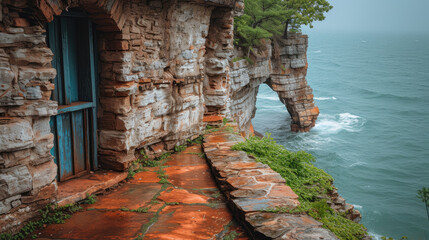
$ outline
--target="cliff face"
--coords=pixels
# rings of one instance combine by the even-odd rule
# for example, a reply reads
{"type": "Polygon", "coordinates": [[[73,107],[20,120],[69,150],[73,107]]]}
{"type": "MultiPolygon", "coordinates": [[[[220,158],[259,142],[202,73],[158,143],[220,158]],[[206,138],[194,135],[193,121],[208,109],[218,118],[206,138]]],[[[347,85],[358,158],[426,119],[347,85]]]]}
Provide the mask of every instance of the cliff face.
{"type": "MultiPolygon", "coordinates": [[[[308,44],[308,36],[299,34],[289,34],[288,39],[281,39],[255,50],[251,57],[254,59],[254,64],[249,64],[245,59],[232,63],[231,80],[232,87],[231,88],[229,114],[231,118],[238,119],[241,128],[246,129],[254,115],[256,110],[255,105],[259,85],[265,83],[270,86],[273,91],[277,92],[279,99],[286,107],[292,119],[291,124],[291,130],[297,132],[305,132],[310,130],[314,126],[319,113],[318,107],[314,105],[312,90],[306,80],[307,69],[308,65],[306,55],[308,44]]],[[[236,55],[243,55],[239,51],[236,55]]]]}
{"type": "MultiPolygon", "coordinates": [[[[93,141],[86,153],[89,157],[86,172],[102,168],[123,171],[129,168],[136,155],[141,149],[153,157],[203,133],[205,125],[202,118],[207,117],[236,119],[242,131],[248,131],[255,111],[255,104],[258,86],[265,81],[278,93],[281,101],[285,104],[293,119],[292,131],[307,131],[314,125],[318,112],[312,101],[311,90],[305,82],[307,37],[298,35],[278,43],[279,54],[273,53],[270,45],[256,57],[255,65],[249,66],[244,60],[233,62],[233,18],[244,10],[243,0],[195,0],[191,1],[123,0],[102,1],[82,0],[61,1],[57,0],[24,1],[2,0],[0,5],[0,205],[0,231],[16,228],[23,222],[37,215],[37,210],[56,199],[57,191],[58,166],[62,160],[53,158],[52,152],[57,151],[59,135],[50,121],[60,114],[63,107],[52,95],[61,79],[52,61],[58,57],[51,49],[55,41],[47,41],[48,24],[58,17],[67,15],[69,10],[78,10],[94,24],[94,60],[98,71],[93,73],[95,85],[94,104],[89,110],[95,114],[87,119],[93,130],[93,141]]],[[[82,35],[74,35],[78,40],[82,35]]]]}

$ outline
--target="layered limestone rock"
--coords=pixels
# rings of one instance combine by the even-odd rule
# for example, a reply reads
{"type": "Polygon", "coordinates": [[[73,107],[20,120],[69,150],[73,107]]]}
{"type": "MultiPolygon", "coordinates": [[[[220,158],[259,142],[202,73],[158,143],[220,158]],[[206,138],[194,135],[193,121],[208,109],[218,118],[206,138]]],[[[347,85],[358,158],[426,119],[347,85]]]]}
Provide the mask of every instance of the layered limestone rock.
{"type": "MultiPolygon", "coordinates": [[[[306,80],[306,76],[308,64],[306,54],[308,43],[308,37],[305,35],[290,33],[288,39],[276,39],[273,43],[269,43],[255,50],[251,55],[252,64],[244,59],[236,61],[232,63],[231,80],[231,90],[229,100],[228,116],[233,119],[238,119],[240,130],[248,130],[250,124],[256,110],[255,105],[259,85],[266,82],[278,95],[281,102],[286,106],[287,110],[291,116],[291,130],[297,132],[307,132],[314,126],[319,113],[318,107],[314,105],[312,90],[306,80]]],[[[244,54],[237,50],[236,55],[241,56],[244,54]]]]}
{"type": "Polygon", "coordinates": [[[51,154],[54,143],[50,122],[51,117],[57,115],[58,103],[51,100],[56,70],[52,65],[53,53],[48,47],[45,28],[54,18],[74,8],[86,13],[95,24],[97,47],[95,55],[98,69],[97,84],[98,121],[97,144],[92,151],[97,152],[99,166],[92,166],[92,171],[101,168],[125,171],[136,158],[136,153],[142,149],[151,156],[155,156],[203,133],[205,126],[204,117],[212,117],[221,121],[223,117],[236,119],[243,131],[250,129],[259,85],[265,81],[277,92],[293,118],[292,130],[307,131],[314,123],[318,112],[312,101],[311,90],[305,82],[306,64],[305,53],[307,45],[307,38],[301,35],[279,42],[279,55],[268,45],[258,56],[254,55],[255,65],[250,65],[244,60],[233,62],[233,21],[244,9],[243,1],[239,0],[126,0],[99,1],[87,0],[53,1],[43,0],[36,1],[28,0],[19,1],[1,0],[0,5],[0,214],[0,231],[15,230],[24,222],[37,215],[37,210],[54,201],[57,193],[57,167],[51,154]]]}
{"type": "Polygon", "coordinates": [[[78,9],[86,13],[96,26],[98,79],[98,110],[97,149],[99,166],[93,166],[94,171],[97,167],[125,171],[136,158],[134,154],[143,148],[149,155],[157,155],[202,134],[204,128],[203,115],[211,113],[213,108],[216,113],[226,111],[226,98],[220,95],[229,92],[228,82],[229,61],[232,55],[233,23],[234,14],[244,9],[243,1],[220,0],[168,1],[142,0],[121,0],[103,1],[81,0],[61,1],[1,0],[0,5],[0,203],[0,232],[17,230],[27,220],[37,215],[37,210],[55,200],[57,188],[57,167],[50,152],[54,145],[54,139],[49,122],[51,117],[57,114],[58,103],[50,99],[54,87],[53,80],[56,76],[56,70],[52,66],[53,53],[48,47],[46,36],[46,23],[70,9],[78,9]]]}

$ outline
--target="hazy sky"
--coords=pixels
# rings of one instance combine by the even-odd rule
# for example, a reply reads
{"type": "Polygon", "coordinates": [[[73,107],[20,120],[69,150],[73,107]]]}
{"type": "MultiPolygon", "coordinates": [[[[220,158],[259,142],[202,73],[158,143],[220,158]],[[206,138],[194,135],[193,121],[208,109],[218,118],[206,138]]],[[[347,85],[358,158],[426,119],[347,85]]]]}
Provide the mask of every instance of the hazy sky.
{"type": "MultiPolygon", "coordinates": [[[[408,32],[422,32],[429,33],[429,0],[328,0],[334,7],[326,16],[325,21],[314,23],[314,29],[322,31],[333,30],[367,31],[408,32]]],[[[308,31],[307,27],[302,30],[308,31]]]]}

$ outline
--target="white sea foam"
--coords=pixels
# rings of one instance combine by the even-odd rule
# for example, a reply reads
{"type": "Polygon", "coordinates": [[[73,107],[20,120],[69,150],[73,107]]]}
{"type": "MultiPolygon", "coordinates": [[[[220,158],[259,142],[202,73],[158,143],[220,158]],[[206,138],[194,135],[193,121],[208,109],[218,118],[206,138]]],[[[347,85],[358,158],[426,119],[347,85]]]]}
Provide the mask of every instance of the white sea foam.
{"type": "Polygon", "coordinates": [[[355,207],[354,208],[361,210],[363,207],[361,205],[353,204],[351,204],[355,207]]]}
{"type": "Polygon", "coordinates": [[[260,96],[258,94],[257,98],[260,99],[270,100],[275,101],[279,101],[279,98],[276,96],[262,96],[264,95],[260,96]]]}
{"type": "Polygon", "coordinates": [[[321,101],[328,100],[337,100],[337,98],[333,96],[334,97],[316,97],[313,99],[321,101]]]}
{"type": "Polygon", "coordinates": [[[317,51],[313,51],[313,53],[321,53],[323,51],[321,50],[315,50],[317,51]]]}
{"type": "Polygon", "coordinates": [[[351,164],[347,167],[352,167],[366,165],[366,163],[364,162],[356,162],[351,164]]]}
{"type": "Polygon", "coordinates": [[[334,134],[344,130],[350,132],[357,132],[361,130],[363,126],[366,122],[366,120],[358,116],[354,115],[350,113],[342,113],[335,115],[327,115],[321,114],[319,119],[315,126],[314,130],[321,132],[323,134],[334,134]]]}
{"type": "Polygon", "coordinates": [[[363,43],[364,43],[368,42],[365,40],[360,41],[363,43]]]}
{"type": "Polygon", "coordinates": [[[264,109],[274,109],[285,108],[285,106],[283,105],[266,105],[268,106],[258,107],[258,111],[260,108],[261,110],[264,109]]]}
{"type": "Polygon", "coordinates": [[[377,234],[372,232],[368,232],[368,233],[372,238],[374,240],[381,240],[382,235],[377,234]]]}

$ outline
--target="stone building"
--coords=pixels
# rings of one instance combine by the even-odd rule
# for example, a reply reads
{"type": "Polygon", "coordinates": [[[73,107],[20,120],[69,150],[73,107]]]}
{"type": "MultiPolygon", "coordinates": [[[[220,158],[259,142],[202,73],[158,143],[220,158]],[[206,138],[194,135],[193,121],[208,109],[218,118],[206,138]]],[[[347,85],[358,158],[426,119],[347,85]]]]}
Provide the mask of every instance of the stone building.
{"type": "Polygon", "coordinates": [[[244,60],[233,62],[234,49],[233,42],[233,19],[244,9],[243,0],[0,0],[0,232],[17,230],[27,220],[37,215],[37,210],[49,203],[57,201],[58,184],[100,169],[126,171],[135,157],[136,150],[144,149],[147,153],[154,154],[173,149],[175,145],[184,143],[186,139],[198,137],[206,127],[204,121],[218,121],[225,117],[236,119],[242,132],[248,132],[254,114],[258,86],[265,82],[276,91],[292,117],[292,131],[307,131],[314,125],[319,110],[314,106],[312,92],[305,79],[307,64],[306,56],[307,36],[295,35],[274,45],[274,52],[270,44],[253,57],[256,63],[251,66],[244,60]]]}

